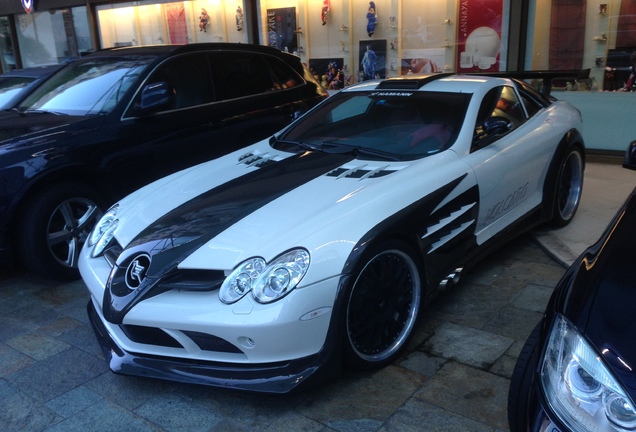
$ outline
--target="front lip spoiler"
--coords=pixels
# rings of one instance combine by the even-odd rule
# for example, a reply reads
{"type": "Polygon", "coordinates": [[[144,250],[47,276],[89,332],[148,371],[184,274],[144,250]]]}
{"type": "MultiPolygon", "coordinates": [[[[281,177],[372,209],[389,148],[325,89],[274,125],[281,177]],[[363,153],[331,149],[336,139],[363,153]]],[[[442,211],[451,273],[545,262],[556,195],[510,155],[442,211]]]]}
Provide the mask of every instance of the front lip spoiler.
{"type": "Polygon", "coordinates": [[[265,393],[287,393],[301,386],[305,387],[320,382],[330,368],[327,367],[329,356],[324,348],[317,354],[291,361],[251,365],[202,361],[190,361],[164,357],[138,354],[125,351],[115,343],[100,318],[92,301],[89,301],[87,307],[89,319],[105,357],[112,371],[119,374],[141,376],[188,383],[265,393]]]}

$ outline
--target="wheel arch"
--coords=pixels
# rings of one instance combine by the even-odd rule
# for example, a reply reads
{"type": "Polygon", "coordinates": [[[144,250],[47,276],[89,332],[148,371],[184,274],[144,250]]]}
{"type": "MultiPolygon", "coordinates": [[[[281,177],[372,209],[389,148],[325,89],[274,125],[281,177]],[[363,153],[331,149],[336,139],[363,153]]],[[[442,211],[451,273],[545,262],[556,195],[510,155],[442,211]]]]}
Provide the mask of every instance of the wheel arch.
{"type": "Polygon", "coordinates": [[[547,198],[543,200],[541,216],[542,221],[548,221],[552,219],[557,190],[554,186],[559,174],[559,167],[563,158],[568,150],[573,147],[579,149],[582,157],[583,169],[585,169],[586,158],[584,141],[580,132],[576,129],[570,129],[564,136],[559,143],[554,153],[547,172],[543,187],[543,196],[547,198]]]}

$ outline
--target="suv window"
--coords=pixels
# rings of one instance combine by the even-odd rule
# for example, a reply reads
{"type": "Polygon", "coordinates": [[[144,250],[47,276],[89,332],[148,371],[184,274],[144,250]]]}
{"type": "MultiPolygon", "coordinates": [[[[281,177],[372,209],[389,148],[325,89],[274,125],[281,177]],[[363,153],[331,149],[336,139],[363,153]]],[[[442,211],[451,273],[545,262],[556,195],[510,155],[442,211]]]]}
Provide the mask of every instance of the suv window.
{"type": "Polygon", "coordinates": [[[212,63],[216,70],[216,75],[220,81],[217,87],[219,100],[229,99],[243,97],[263,93],[274,90],[275,86],[271,76],[269,67],[261,55],[250,53],[232,52],[234,53],[221,53],[212,55],[212,63]]]}
{"type": "Polygon", "coordinates": [[[146,84],[161,82],[165,82],[173,89],[175,96],[172,109],[178,109],[187,108],[212,102],[214,101],[210,71],[206,54],[197,53],[178,56],[167,60],[163,63],[153,72],[146,84]]]}
{"type": "Polygon", "coordinates": [[[272,78],[274,82],[274,89],[278,90],[290,88],[305,83],[304,79],[299,76],[295,71],[278,58],[267,56],[264,58],[270,70],[272,78]]]}

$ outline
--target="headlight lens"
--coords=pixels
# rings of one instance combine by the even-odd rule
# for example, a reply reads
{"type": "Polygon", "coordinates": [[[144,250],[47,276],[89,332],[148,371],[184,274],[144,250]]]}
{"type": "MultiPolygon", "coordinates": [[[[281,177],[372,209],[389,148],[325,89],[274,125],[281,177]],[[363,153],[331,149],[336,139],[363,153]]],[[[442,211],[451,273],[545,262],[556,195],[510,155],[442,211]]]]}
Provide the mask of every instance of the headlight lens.
{"type": "Polygon", "coordinates": [[[620,431],[636,431],[636,411],[633,403],[614,378],[599,356],[568,321],[559,315],[552,330],[546,353],[543,360],[541,378],[542,386],[549,404],[562,421],[572,430],[581,431],[615,430],[620,431]]]}
{"type": "Polygon", "coordinates": [[[271,303],[283,297],[296,287],[307,271],[310,260],[309,253],[303,249],[294,249],[279,256],[268,264],[261,258],[252,258],[239,265],[224,281],[219,292],[219,296],[222,302],[229,304],[236,302],[251,290],[254,299],[261,303],[271,303]]]}
{"type": "Polygon", "coordinates": [[[219,296],[222,302],[229,304],[236,302],[246,294],[251,291],[254,282],[262,272],[266,265],[265,261],[261,258],[253,258],[244,262],[235,269],[224,281],[219,292],[219,296]]]}
{"type": "Polygon", "coordinates": [[[120,221],[116,218],[119,208],[120,207],[116,204],[107,211],[96,225],[89,237],[87,241],[87,245],[93,248],[92,257],[96,257],[100,255],[113,237],[115,229],[120,221]]]}

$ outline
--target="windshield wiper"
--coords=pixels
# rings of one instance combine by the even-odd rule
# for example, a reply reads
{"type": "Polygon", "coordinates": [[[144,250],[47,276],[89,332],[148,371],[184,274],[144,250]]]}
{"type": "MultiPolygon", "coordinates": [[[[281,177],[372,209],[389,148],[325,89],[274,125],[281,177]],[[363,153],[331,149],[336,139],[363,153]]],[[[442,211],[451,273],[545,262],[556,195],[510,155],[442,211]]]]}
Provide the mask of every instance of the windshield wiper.
{"type": "Polygon", "coordinates": [[[298,141],[279,139],[275,139],[275,143],[278,144],[278,143],[286,145],[295,146],[300,148],[304,150],[317,151],[321,151],[324,149],[321,145],[298,141]]]}
{"type": "Polygon", "coordinates": [[[398,161],[402,159],[396,154],[380,150],[358,146],[352,146],[337,142],[329,141],[323,142],[322,150],[329,153],[352,154],[356,156],[362,155],[363,156],[371,156],[385,160],[398,161]]]}
{"type": "Polygon", "coordinates": [[[65,113],[47,110],[37,109],[28,109],[23,111],[17,110],[21,114],[43,114],[62,115],[66,115],[65,113]]]}

